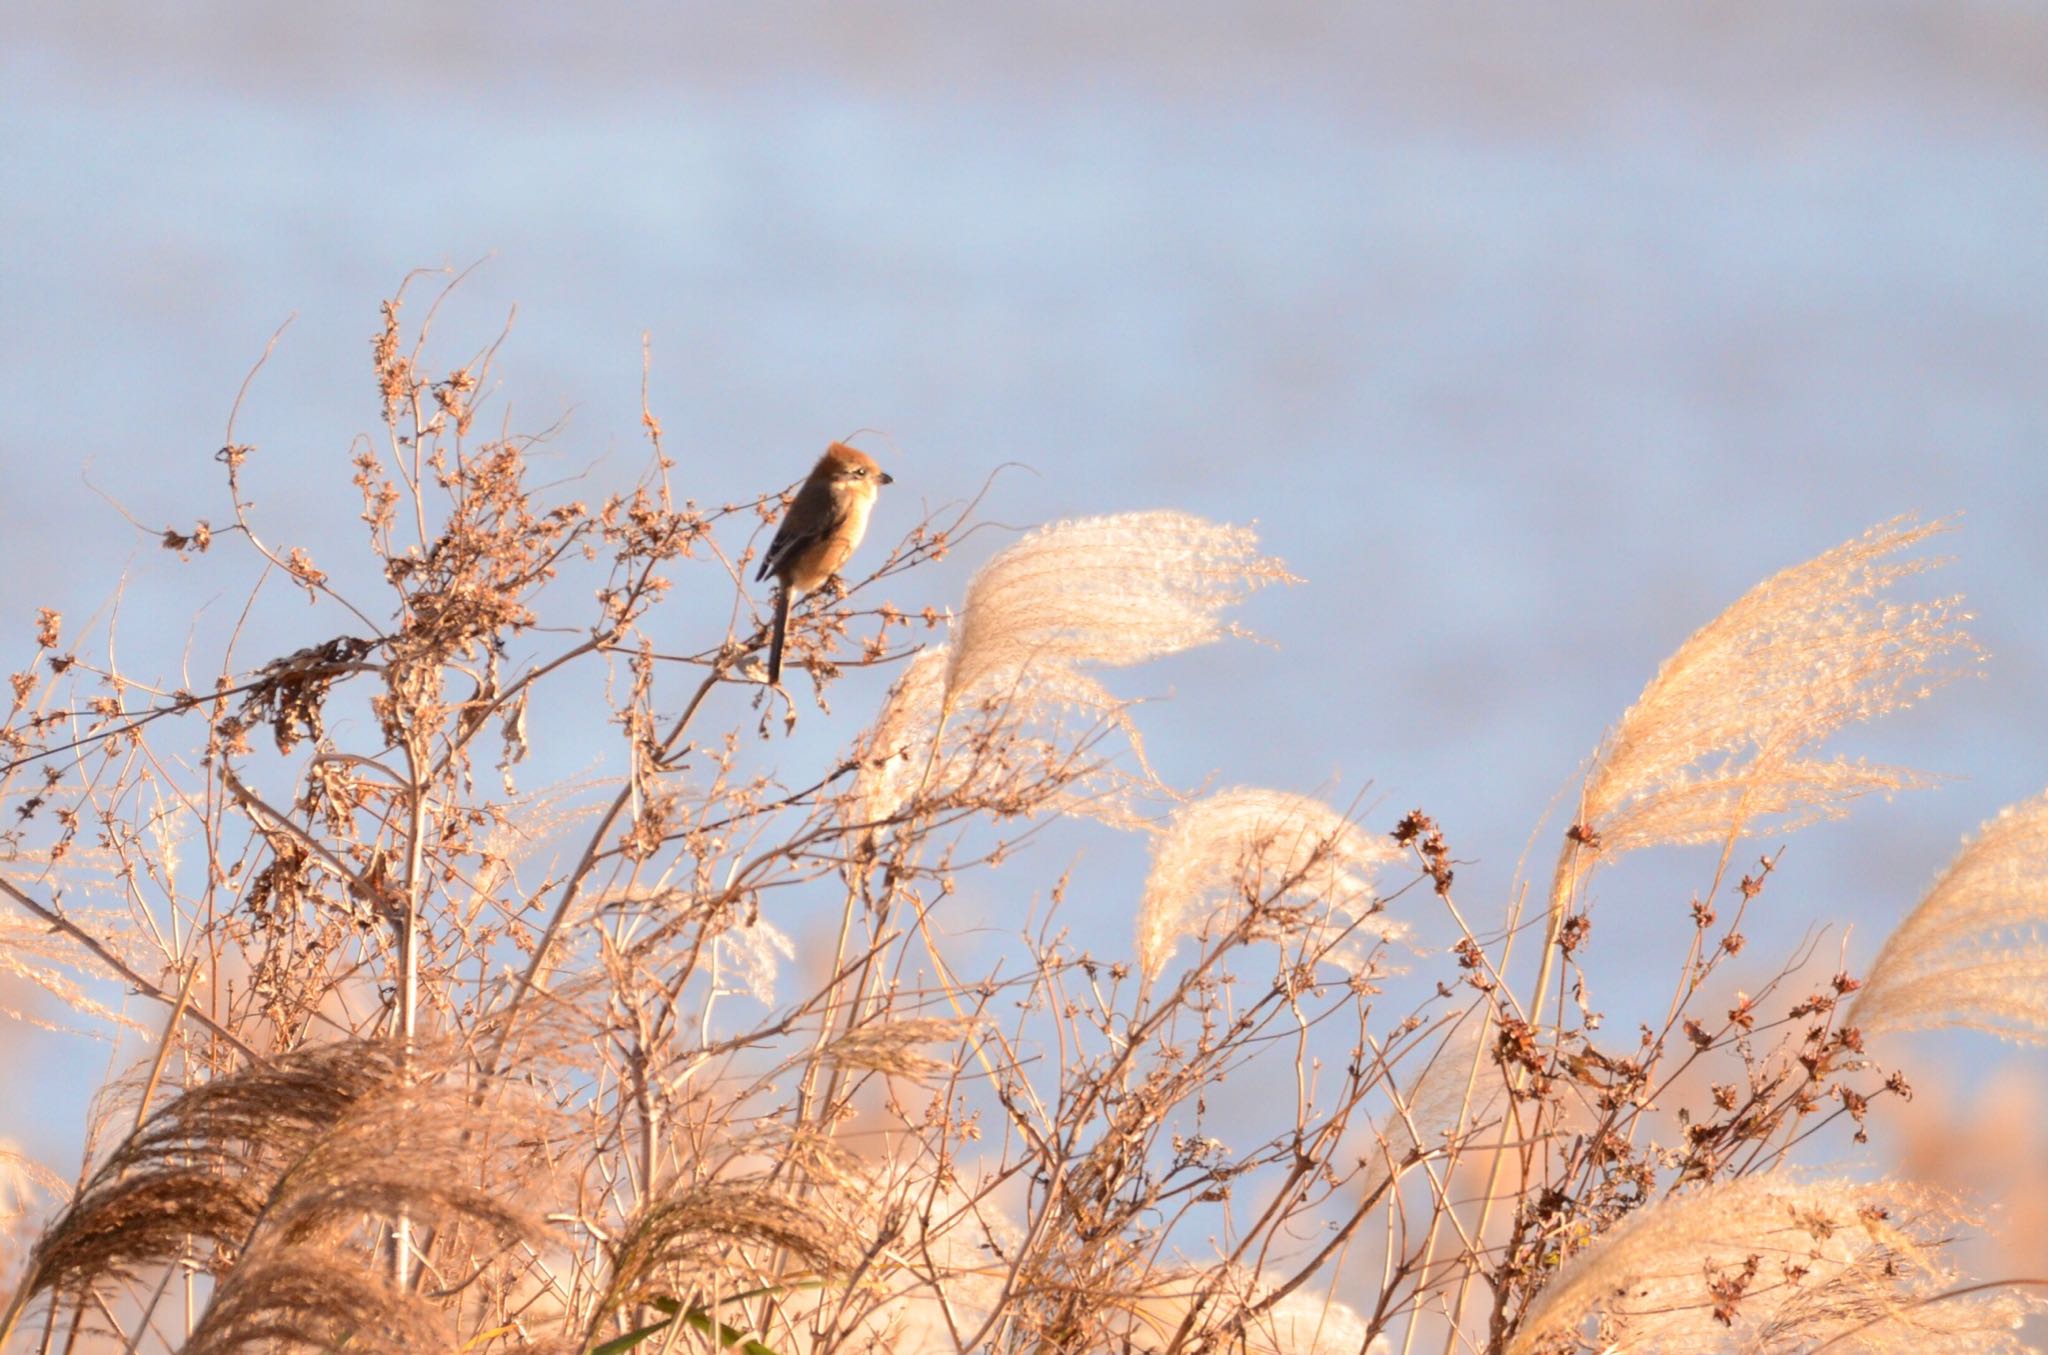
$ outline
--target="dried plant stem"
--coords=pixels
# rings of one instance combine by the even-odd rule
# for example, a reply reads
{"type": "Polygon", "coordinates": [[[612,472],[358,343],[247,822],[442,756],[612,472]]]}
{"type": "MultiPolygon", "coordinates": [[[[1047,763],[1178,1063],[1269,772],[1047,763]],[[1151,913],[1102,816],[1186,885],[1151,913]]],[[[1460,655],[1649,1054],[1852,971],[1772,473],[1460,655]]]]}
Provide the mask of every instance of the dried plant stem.
{"type": "MultiPolygon", "coordinates": [[[[613,801],[590,836],[580,861],[561,887],[560,898],[502,1012],[498,1015],[496,1036],[481,1068],[487,1080],[500,1069],[504,1053],[517,1027],[517,1017],[526,998],[534,988],[582,894],[583,886],[603,853],[606,836],[633,799],[636,788],[628,784],[613,801]]],[[[688,704],[658,745],[658,754],[666,755],[684,735],[711,690],[724,678],[725,660],[721,658],[699,685],[688,704]]]]}
{"type": "MultiPolygon", "coordinates": [[[[1475,1244],[1483,1245],[1516,1127],[1516,1115],[1511,1101],[1493,1148],[1485,1189],[1481,1194],[1479,1215],[1470,1232],[1475,1244]]],[[[1541,1028],[1543,1006],[1553,968],[1566,899],[1560,899],[1554,891],[1546,916],[1543,958],[1525,1018],[1532,1030],[1541,1028]]],[[[1444,1355],[1454,1355],[1462,1332],[1460,1325],[1471,1282],[1477,1273],[1479,1252],[1475,1247],[1468,1250],[1469,1262],[1462,1267],[1450,1306],[1444,1355]]],[[[1518,893],[1512,909],[1502,952],[1495,972],[1504,973],[1509,969],[1526,896],[1518,893]]],[[[1479,1037],[1482,1051],[1495,1021],[1495,1012],[1489,1007],[1483,1019],[1479,1037]]],[[[1412,1320],[1402,1348],[1405,1355],[1419,1311],[1412,1320]]]]}
{"type": "MultiPolygon", "coordinates": [[[[397,918],[400,968],[398,1024],[401,1047],[400,1059],[401,1077],[410,1076],[410,1065],[418,1034],[420,909],[423,897],[428,809],[427,790],[420,780],[422,756],[415,737],[409,734],[406,743],[408,782],[408,857],[403,915],[397,918]]],[[[404,1293],[413,1283],[413,1221],[409,1212],[401,1207],[394,1221],[391,1242],[391,1268],[394,1285],[404,1293]]]]}
{"type": "Polygon", "coordinates": [[[179,1026],[187,1008],[192,990],[199,972],[197,963],[188,966],[172,1009],[168,1015],[150,1070],[137,1101],[134,1128],[139,1130],[144,1122],[175,1041],[179,1026]]]}

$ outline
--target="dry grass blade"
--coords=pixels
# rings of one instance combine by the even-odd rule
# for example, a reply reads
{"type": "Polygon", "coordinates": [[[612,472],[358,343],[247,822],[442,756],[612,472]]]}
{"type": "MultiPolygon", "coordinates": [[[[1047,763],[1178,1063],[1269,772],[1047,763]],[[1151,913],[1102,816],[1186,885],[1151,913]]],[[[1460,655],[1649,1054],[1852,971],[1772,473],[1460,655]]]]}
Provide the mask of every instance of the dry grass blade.
{"type": "Polygon", "coordinates": [[[1867,720],[1910,704],[1952,673],[1942,666],[1953,655],[1975,657],[1979,652],[1959,625],[1966,617],[1957,598],[1899,605],[1882,597],[1892,586],[1939,563],[1930,559],[1892,559],[1945,528],[1902,517],[1764,581],[1695,634],[1667,661],[1602,744],[1586,780],[1553,900],[1568,892],[1573,847],[1582,843],[1609,856],[1649,845],[1714,842],[1769,826],[1779,830],[1842,813],[1855,796],[1926,785],[1926,779],[1905,769],[1811,756],[1817,746],[1847,722],[1867,720]]]}
{"type": "Polygon", "coordinates": [[[2048,1043],[2048,795],[2006,809],[1970,840],[1913,911],[1885,942],[1846,1019],[1866,1033],[1951,1026],[1975,1027],[2028,1043],[2048,1043]]]}
{"type": "Polygon", "coordinates": [[[1148,981],[1160,975],[1182,939],[1212,934],[1219,926],[1251,925],[1253,935],[1309,934],[1318,952],[1332,946],[1325,958],[1358,970],[1369,961],[1363,937],[1375,941],[1402,936],[1406,928],[1384,916],[1372,882],[1377,868],[1400,858],[1396,848],[1312,797],[1254,788],[1235,788],[1214,794],[1176,811],[1156,844],[1139,911],[1136,933],[1141,970],[1148,981]]]}
{"type": "Polygon", "coordinates": [[[1893,1182],[1793,1181],[1768,1175],[1730,1180],[1647,1207],[1567,1262],[1534,1299],[1508,1349],[1511,1355],[1580,1348],[1570,1338],[1612,1354],[1799,1351],[1854,1331],[1855,1350],[1923,1355],[2016,1355],[2025,1348],[2013,1330],[2030,1301],[2008,1292],[1931,1303],[1952,1277],[1942,1251],[1961,1221],[1950,1203],[1934,1193],[1893,1182]],[[1582,1326],[1598,1315],[1598,1341],[1582,1335],[1582,1326]]]}

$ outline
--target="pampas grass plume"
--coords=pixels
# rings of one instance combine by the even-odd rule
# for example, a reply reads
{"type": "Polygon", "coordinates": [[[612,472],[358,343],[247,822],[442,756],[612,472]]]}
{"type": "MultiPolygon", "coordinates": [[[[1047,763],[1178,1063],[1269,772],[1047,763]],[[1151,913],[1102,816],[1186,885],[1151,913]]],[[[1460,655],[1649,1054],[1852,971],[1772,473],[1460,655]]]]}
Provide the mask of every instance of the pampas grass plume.
{"type": "Polygon", "coordinates": [[[1903,516],[1763,581],[1686,641],[1667,661],[1603,742],[1583,787],[1572,842],[1567,843],[1553,891],[1553,909],[1570,893],[1574,848],[1581,841],[1608,857],[1651,845],[1717,842],[1768,827],[1780,831],[1846,812],[1847,802],[1863,794],[1924,786],[1928,779],[1904,769],[1812,754],[1838,728],[1908,706],[1949,675],[1952,655],[1975,659],[1980,652],[1959,626],[1967,618],[1956,598],[1900,605],[1882,596],[1894,585],[1941,562],[1933,559],[1893,559],[1946,527],[1903,516]]]}
{"type": "Polygon", "coordinates": [[[1304,909],[1316,927],[1359,927],[1366,935],[1381,939],[1401,936],[1405,928],[1382,915],[1372,882],[1375,870],[1400,856],[1389,841],[1369,833],[1324,803],[1306,796],[1255,788],[1235,788],[1216,793],[1177,810],[1157,842],[1138,913],[1137,940],[1141,971],[1148,982],[1161,974],[1182,939],[1203,935],[1219,924],[1234,921],[1253,894],[1304,909]]]}
{"type": "Polygon", "coordinates": [[[1279,561],[1258,554],[1256,532],[1177,513],[1153,511],[1059,522],[1034,530],[992,558],[973,576],[949,642],[918,654],[892,689],[865,745],[852,809],[862,823],[878,824],[900,811],[923,786],[938,792],[958,788],[974,770],[965,750],[935,750],[950,717],[974,701],[989,702],[1011,726],[1050,721],[1066,711],[1119,726],[1143,763],[1143,748],[1121,702],[1085,671],[1085,665],[1125,666],[1206,644],[1231,632],[1222,613],[1263,583],[1293,580],[1279,561]]]}
{"type": "Polygon", "coordinates": [[[2048,874],[2048,795],[2005,809],[1967,843],[1914,910],[1885,942],[1846,1018],[1865,1033],[1956,1026],[1974,1027],[2025,1043],[2048,1044],[2048,874]]]}
{"type": "Polygon", "coordinates": [[[1258,554],[1256,532],[1169,511],[1148,511],[1054,523],[1030,532],[986,563],[972,578],[950,648],[944,687],[949,707],[984,678],[1040,661],[1126,666],[1209,643],[1228,633],[1221,614],[1263,583],[1293,580],[1278,561],[1258,554]]]}

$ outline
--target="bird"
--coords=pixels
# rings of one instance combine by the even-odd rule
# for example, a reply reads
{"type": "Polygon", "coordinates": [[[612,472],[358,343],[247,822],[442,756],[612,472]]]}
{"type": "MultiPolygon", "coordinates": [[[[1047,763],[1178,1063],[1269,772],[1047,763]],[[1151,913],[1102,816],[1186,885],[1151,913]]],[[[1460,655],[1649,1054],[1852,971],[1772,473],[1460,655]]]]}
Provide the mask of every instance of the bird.
{"type": "Polygon", "coordinates": [[[768,683],[779,687],[789,609],[796,594],[814,591],[841,568],[861,542],[880,487],[894,480],[863,452],[837,441],[830,444],[801,486],[775,534],[755,576],[756,583],[772,575],[778,583],[768,661],[768,683]]]}

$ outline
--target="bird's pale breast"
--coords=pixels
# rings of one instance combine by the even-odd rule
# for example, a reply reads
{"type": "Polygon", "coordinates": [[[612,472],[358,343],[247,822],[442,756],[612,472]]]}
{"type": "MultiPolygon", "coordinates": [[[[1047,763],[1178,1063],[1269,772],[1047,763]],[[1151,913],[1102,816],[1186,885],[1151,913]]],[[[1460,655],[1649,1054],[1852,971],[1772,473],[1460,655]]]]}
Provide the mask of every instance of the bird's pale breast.
{"type": "Polygon", "coordinates": [[[798,568],[792,573],[791,582],[799,591],[809,591],[816,588],[845,564],[864,536],[875,496],[872,486],[848,486],[839,492],[843,511],[837,526],[820,548],[795,562],[798,568]]]}

